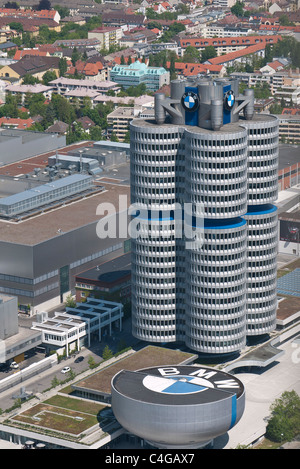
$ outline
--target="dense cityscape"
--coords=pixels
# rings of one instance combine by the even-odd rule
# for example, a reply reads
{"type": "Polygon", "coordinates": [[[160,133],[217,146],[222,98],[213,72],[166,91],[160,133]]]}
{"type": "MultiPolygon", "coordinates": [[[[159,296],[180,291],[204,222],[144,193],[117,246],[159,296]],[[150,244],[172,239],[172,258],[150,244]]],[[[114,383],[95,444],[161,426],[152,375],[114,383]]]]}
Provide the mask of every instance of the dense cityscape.
{"type": "Polygon", "coordinates": [[[299,449],[300,445],[300,152],[300,2],[296,0],[110,0],[34,0],[1,1],[0,6],[0,449],[97,449],[102,462],[110,464],[197,464],[200,449],[299,449]]]}

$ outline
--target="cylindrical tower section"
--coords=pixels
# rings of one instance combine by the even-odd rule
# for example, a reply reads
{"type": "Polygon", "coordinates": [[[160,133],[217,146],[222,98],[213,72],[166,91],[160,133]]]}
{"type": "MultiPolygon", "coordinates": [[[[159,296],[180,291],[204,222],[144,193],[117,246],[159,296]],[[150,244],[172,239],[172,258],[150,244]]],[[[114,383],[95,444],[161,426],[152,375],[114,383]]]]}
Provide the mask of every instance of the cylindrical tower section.
{"type": "Polygon", "coordinates": [[[241,217],[230,221],[204,221],[204,240],[202,246],[197,250],[187,250],[187,265],[186,318],[186,345],[196,351],[207,353],[228,353],[240,350],[245,346],[246,339],[246,223],[241,217]]]}
{"type": "Polygon", "coordinates": [[[246,213],[247,209],[247,131],[236,124],[231,124],[222,132],[207,130],[202,128],[197,132],[186,130],[186,201],[193,205],[193,215],[197,216],[197,206],[204,206],[204,217],[208,219],[226,219],[238,217],[246,213]]]}
{"type": "Polygon", "coordinates": [[[170,342],[176,340],[176,251],[175,228],[175,207],[176,196],[175,179],[175,167],[179,144],[182,134],[178,127],[165,125],[158,126],[142,120],[134,120],[131,124],[131,203],[136,205],[140,210],[134,220],[135,232],[132,236],[132,331],[134,336],[149,342],[170,342]]]}
{"type": "Polygon", "coordinates": [[[247,211],[247,131],[237,124],[229,124],[225,131],[224,127],[219,131],[206,130],[202,128],[197,131],[186,129],[186,201],[191,203],[195,233],[199,238],[199,242],[186,249],[186,263],[187,267],[186,286],[186,345],[195,351],[207,353],[228,353],[241,350],[246,344],[246,221],[240,217],[247,211]],[[202,232],[195,229],[199,226],[201,213],[205,215],[202,232]]]}
{"type": "Polygon", "coordinates": [[[247,335],[252,336],[269,333],[276,328],[277,295],[277,262],[278,240],[278,220],[276,207],[271,204],[276,201],[278,193],[278,144],[279,126],[277,117],[271,115],[255,114],[252,120],[244,120],[242,125],[247,128],[249,145],[248,152],[248,208],[245,217],[247,224],[247,303],[246,307],[247,335]]]}
{"type": "Polygon", "coordinates": [[[278,234],[278,225],[277,208],[271,204],[249,207],[245,218],[247,222],[247,299],[246,310],[247,336],[267,334],[274,330],[276,326],[277,296],[277,256],[278,234]]]}
{"type": "Polygon", "coordinates": [[[252,120],[244,120],[240,123],[248,129],[248,185],[247,189],[248,195],[248,205],[261,205],[275,202],[278,195],[278,157],[279,153],[278,146],[278,138],[279,133],[278,120],[275,116],[259,114],[255,114],[252,120]]]}

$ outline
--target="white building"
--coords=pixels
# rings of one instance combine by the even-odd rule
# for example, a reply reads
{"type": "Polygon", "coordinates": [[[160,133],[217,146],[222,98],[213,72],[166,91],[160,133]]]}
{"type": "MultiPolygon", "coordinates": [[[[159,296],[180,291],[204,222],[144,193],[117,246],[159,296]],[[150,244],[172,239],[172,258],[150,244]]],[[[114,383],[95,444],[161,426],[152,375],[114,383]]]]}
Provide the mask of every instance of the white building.
{"type": "Polygon", "coordinates": [[[32,322],[32,329],[42,332],[42,342],[48,351],[55,350],[59,353],[69,355],[71,351],[79,350],[84,343],[89,347],[93,338],[100,342],[104,335],[112,335],[113,326],[117,325],[118,329],[122,330],[123,305],[105,300],[100,300],[88,297],[86,303],[77,303],[76,308],[66,308],[66,312],[55,312],[54,317],[49,318],[47,313],[41,313],[37,315],[38,322],[32,322]]]}

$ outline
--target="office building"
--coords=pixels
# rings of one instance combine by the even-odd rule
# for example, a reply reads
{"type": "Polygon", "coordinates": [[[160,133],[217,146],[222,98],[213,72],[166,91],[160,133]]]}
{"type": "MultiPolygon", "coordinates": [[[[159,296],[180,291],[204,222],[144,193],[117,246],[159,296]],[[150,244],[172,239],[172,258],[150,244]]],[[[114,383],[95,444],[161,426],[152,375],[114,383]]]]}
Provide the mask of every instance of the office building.
{"type": "MultiPolygon", "coordinates": [[[[118,212],[119,196],[126,194],[129,200],[129,187],[124,184],[115,185],[103,182],[99,185],[95,183],[90,187],[91,176],[74,174],[75,179],[71,176],[71,181],[76,182],[77,192],[73,193],[74,187],[66,185],[61,189],[65,193],[64,197],[52,201],[52,197],[55,193],[47,191],[35,194],[41,198],[36,206],[36,200],[22,198],[21,212],[10,219],[4,218],[0,220],[1,239],[0,244],[0,294],[12,295],[18,297],[19,309],[30,315],[50,309],[65,301],[67,296],[75,289],[75,278],[76,274],[124,253],[128,242],[128,236],[119,237],[119,216],[116,217],[116,237],[100,238],[97,233],[98,224],[104,216],[97,212],[98,205],[112,203],[118,212]],[[79,175],[78,181],[88,185],[84,189],[77,186],[76,179],[79,175]],[[25,207],[25,202],[30,204],[25,207]]],[[[68,177],[57,180],[67,183],[68,177]]],[[[25,192],[34,193],[33,189],[25,192]]]]}
{"type": "Polygon", "coordinates": [[[115,82],[122,86],[126,89],[132,86],[137,86],[142,83],[145,83],[147,89],[151,91],[156,91],[166,84],[169,84],[170,78],[169,72],[162,67],[149,67],[144,63],[137,61],[128,65],[118,65],[114,66],[110,73],[110,79],[115,82]]]}
{"type": "Polygon", "coordinates": [[[155,94],[155,118],[150,120],[134,119],[131,123],[131,203],[138,206],[135,219],[136,230],[132,235],[132,315],[133,335],[145,341],[162,343],[180,341],[195,351],[209,353],[226,353],[239,351],[245,346],[247,336],[267,334],[275,328],[277,303],[276,287],[277,225],[277,210],[273,203],[277,199],[278,183],[278,119],[273,115],[254,114],[254,90],[245,90],[243,95],[238,95],[238,79],[199,79],[172,82],[170,99],[162,93],[155,94]]]}
{"type": "Polygon", "coordinates": [[[121,27],[100,27],[88,32],[88,38],[91,39],[95,38],[99,40],[100,44],[99,49],[104,49],[108,50],[113,46],[117,46],[119,45],[119,41],[122,37],[123,35],[123,31],[121,27]]]}

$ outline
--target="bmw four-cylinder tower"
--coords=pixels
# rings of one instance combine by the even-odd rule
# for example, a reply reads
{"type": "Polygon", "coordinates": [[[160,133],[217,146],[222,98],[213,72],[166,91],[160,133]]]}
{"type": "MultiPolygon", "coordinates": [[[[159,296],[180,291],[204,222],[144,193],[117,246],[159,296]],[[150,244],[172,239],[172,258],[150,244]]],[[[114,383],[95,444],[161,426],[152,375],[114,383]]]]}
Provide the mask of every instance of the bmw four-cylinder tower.
{"type": "Polygon", "coordinates": [[[238,80],[229,78],[213,80],[206,78],[192,80],[176,80],[171,82],[171,96],[167,97],[161,93],[155,94],[155,119],[136,119],[131,122],[131,203],[136,205],[135,222],[136,230],[132,240],[132,307],[133,335],[145,341],[158,343],[183,342],[191,349],[199,352],[219,354],[240,351],[245,346],[247,337],[270,333],[275,327],[277,303],[276,292],[277,208],[273,205],[277,198],[278,140],[278,120],[274,115],[254,114],[254,90],[247,89],[240,95],[238,80]]]}

